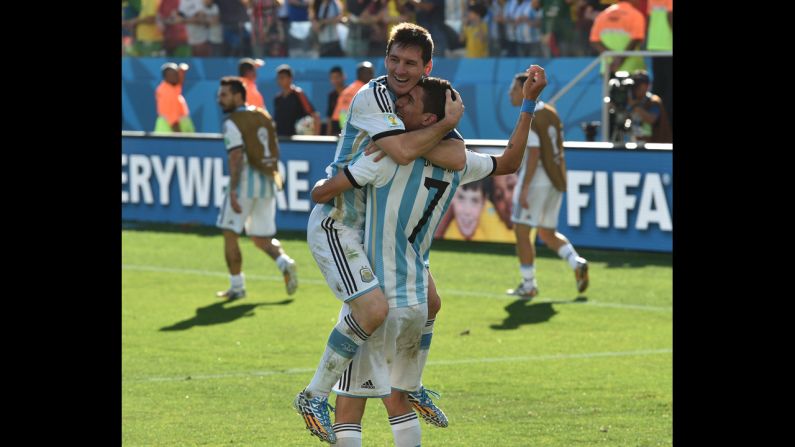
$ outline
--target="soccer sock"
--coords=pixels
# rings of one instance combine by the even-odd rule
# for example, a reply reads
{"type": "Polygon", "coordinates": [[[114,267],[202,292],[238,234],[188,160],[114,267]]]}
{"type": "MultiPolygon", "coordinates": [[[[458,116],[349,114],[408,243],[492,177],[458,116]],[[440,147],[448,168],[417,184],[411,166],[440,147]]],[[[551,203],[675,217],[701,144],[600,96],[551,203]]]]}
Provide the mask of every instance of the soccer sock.
{"type": "Polygon", "coordinates": [[[237,275],[230,275],[230,283],[232,289],[237,291],[241,290],[245,288],[245,277],[243,272],[241,270],[241,273],[237,275]]]}
{"type": "Polygon", "coordinates": [[[391,417],[389,419],[394,439],[394,445],[397,447],[416,447],[421,445],[421,430],[418,418],[415,412],[413,412],[402,415],[391,417]]]}
{"type": "Polygon", "coordinates": [[[520,273],[523,279],[523,282],[528,283],[535,285],[535,270],[533,264],[520,264],[520,273]]]}
{"type": "Polygon", "coordinates": [[[282,254],[278,257],[277,257],[275,261],[280,271],[284,272],[284,271],[289,263],[289,262],[293,260],[287,255],[286,254],[282,254]]]}
{"type": "Polygon", "coordinates": [[[359,347],[368,339],[370,334],[366,333],[353,318],[352,314],[348,314],[338,322],[329,336],[327,344],[319,365],[307,389],[310,397],[321,396],[327,396],[335,383],[348,366],[359,347]]]}
{"type": "Polygon", "coordinates": [[[339,447],[361,447],[362,441],[361,424],[349,423],[341,423],[333,425],[335,436],[336,434],[337,440],[336,445],[339,447]]]}
{"type": "Polygon", "coordinates": [[[561,247],[558,251],[559,258],[560,257],[568,262],[572,269],[575,269],[577,266],[577,259],[579,256],[574,248],[571,243],[567,243],[561,247]]]}
{"type": "Polygon", "coordinates": [[[421,342],[420,345],[420,349],[418,354],[419,358],[420,376],[421,377],[425,364],[426,364],[429,353],[435,319],[427,320],[422,332],[421,342]]]}

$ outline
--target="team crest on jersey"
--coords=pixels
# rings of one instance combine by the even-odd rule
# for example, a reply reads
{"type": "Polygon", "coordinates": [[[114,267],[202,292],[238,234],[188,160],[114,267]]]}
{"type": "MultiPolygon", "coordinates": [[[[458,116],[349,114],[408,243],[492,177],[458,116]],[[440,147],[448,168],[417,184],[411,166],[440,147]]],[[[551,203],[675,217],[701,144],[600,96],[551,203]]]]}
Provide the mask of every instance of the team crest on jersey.
{"type": "Polygon", "coordinates": [[[392,114],[387,114],[385,115],[385,119],[386,121],[388,126],[393,127],[398,127],[400,124],[398,119],[396,115],[392,114]]]}
{"type": "Polygon", "coordinates": [[[360,270],[360,275],[363,282],[368,283],[374,280],[374,276],[371,270],[367,267],[362,267],[360,270]]]}

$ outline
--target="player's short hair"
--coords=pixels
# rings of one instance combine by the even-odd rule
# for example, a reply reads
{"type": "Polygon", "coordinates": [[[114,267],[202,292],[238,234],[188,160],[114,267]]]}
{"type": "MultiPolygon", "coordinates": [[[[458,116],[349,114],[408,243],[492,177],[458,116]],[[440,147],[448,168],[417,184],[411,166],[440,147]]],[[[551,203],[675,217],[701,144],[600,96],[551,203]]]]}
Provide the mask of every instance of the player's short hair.
{"type": "Polygon", "coordinates": [[[339,73],[341,76],[343,73],[342,66],[336,65],[329,70],[329,74],[334,73],[339,73]]]}
{"type": "Polygon", "coordinates": [[[246,88],[244,84],[240,78],[235,76],[225,76],[220,81],[220,85],[229,87],[232,94],[240,93],[244,102],[246,99],[246,88]]]}
{"type": "Polygon", "coordinates": [[[423,104],[424,102],[423,113],[431,113],[437,116],[437,121],[441,121],[445,116],[445,105],[446,99],[445,90],[453,90],[449,81],[440,78],[432,77],[425,77],[420,79],[418,85],[422,87],[424,93],[423,104]]]}
{"type": "Polygon", "coordinates": [[[434,44],[430,32],[425,28],[421,26],[407,22],[403,22],[393,27],[388,40],[386,51],[386,55],[388,56],[393,45],[404,47],[413,46],[421,48],[423,64],[427,64],[431,60],[434,48],[434,44]]]}

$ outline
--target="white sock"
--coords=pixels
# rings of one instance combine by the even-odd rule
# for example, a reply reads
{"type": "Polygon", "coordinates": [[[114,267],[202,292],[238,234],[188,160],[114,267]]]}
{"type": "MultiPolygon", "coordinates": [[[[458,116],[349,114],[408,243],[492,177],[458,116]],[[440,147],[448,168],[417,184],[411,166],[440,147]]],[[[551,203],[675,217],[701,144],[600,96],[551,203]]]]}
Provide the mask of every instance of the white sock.
{"type": "Polygon", "coordinates": [[[523,282],[528,283],[535,285],[535,273],[534,264],[520,264],[520,273],[523,279],[523,282]]]}
{"type": "Polygon", "coordinates": [[[232,289],[237,291],[241,290],[245,288],[245,277],[243,271],[238,275],[230,275],[230,283],[232,289]]]}
{"type": "Polygon", "coordinates": [[[558,251],[559,258],[560,257],[568,262],[572,269],[575,269],[577,266],[577,259],[579,256],[574,248],[571,243],[567,243],[561,247],[558,251]]]}
{"type": "Polygon", "coordinates": [[[310,397],[321,396],[327,397],[333,387],[334,383],[338,381],[350,364],[357,350],[371,336],[360,327],[351,314],[348,314],[339,321],[332,331],[328,339],[326,347],[316,371],[309,385],[306,389],[310,397]]]}
{"type": "Polygon", "coordinates": [[[435,319],[431,319],[426,321],[426,323],[422,331],[422,335],[419,353],[418,352],[419,360],[420,374],[424,371],[424,367],[427,361],[428,356],[432,337],[435,319]]]}
{"type": "Polygon", "coordinates": [[[362,441],[361,424],[347,423],[333,424],[335,436],[336,434],[337,440],[336,445],[340,447],[361,447],[362,441]]]}
{"type": "Polygon", "coordinates": [[[278,257],[277,257],[275,261],[280,271],[284,272],[287,266],[292,260],[292,258],[291,258],[285,254],[282,254],[278,257]]]}
{"type": "Polygon", "coordinates": [[[413,412],[403,415],[389,417],[389,421],[392,429],[395,447],[417,447],[421,445],[421,430],[417,414],[413,412]]]}

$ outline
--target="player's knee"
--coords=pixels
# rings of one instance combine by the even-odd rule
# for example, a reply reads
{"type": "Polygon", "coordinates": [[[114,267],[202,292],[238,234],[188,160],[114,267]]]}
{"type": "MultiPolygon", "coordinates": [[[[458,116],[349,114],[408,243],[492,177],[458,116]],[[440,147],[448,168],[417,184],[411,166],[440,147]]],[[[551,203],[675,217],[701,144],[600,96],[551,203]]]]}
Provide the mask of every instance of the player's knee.
{"type": "Polygon", "coordinates": [[[539,228],[538,230],[538,234],[541,239],[545,244],[546,245],[550,245],[550,243],[556,239],[555,234],[556,230],[552,229],[539,228]]]}

